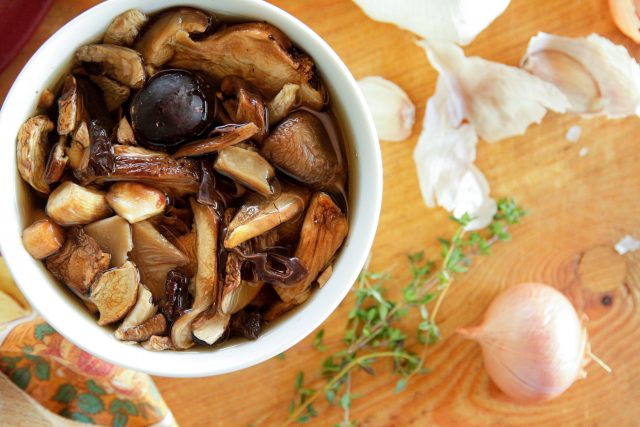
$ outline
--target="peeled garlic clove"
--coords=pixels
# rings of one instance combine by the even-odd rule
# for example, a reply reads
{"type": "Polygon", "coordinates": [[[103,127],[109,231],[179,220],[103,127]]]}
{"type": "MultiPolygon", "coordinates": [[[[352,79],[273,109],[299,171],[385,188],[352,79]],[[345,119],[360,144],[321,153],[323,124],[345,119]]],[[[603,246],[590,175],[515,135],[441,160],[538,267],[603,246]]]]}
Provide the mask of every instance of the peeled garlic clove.
{"type": "Polygon", "coordinates": [[[394,83],[381,77],[375,76],[370,76],[359,80],[358,83],[365,97],[368,107],[372,114],[378,135],[380,139],[388,141],[400,141],[409,137],[415,120],[415,107],[405,92],[398,86],[394,83]]]}
{"type": "Polygon", "coordinates": [[[492,0],[488,1],[466,0],[406,0],[392,4],[387,0],[353,0],[371,19],[394,24],[427,39],[461,44],[465,45],[469,43],[509,6],[510,0],[492,0]]]}
{"type": "Polygon", "coordinates": [[[425,48],[430,62],[441,74],[449,89],[448,109],[453,112],[456,120],[466,118],[473,124],[478,135],[488,142],[494,142],[510,137],[523,134],[532,123],[540,123],[547,111],[565,112],[570,105],[564,94],[553,85],[519,68],[490,61],[477,57],[466,57],[460,47],[448,44],[423,41],[417,43],[425,48]]]}
{"type": "Polygon", "coordinates": [[[543,33],[539,34],[530,40],[527,52],[521,63],[524,68],[535,75],[556,85],[567,97],[572,102],[569,110],[587,115],[601,114],[611,118],[619,118],[640,114],[640,66],[624,47],[613,43],[609,40],[596,34],[592,34],[583,38],[572,38],[543,33]]]}
{"type": "Polygon", "coordinates": [[[635,42],[640,44],[640,18],[637,0],[609,0],[609,5],[611,14],[614,21],[619,30],[635,42]]]}

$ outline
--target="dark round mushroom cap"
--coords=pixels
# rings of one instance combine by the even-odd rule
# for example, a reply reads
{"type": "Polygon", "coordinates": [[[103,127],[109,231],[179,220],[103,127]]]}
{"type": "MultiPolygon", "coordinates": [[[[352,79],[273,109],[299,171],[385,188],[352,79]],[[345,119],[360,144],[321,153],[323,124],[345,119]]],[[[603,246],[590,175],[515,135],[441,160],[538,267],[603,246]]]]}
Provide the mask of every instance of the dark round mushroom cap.
{"type": "Polygon", "coordinates": [[[215,93],[213,87],[202,77],[188,70],[170,69],[156,73],[133,98],[130,107],[130,112],[132,127],[142,143],[157,149],[171,149],[184,142],[198,137],[212,124],[215,113],[215,93]]]}

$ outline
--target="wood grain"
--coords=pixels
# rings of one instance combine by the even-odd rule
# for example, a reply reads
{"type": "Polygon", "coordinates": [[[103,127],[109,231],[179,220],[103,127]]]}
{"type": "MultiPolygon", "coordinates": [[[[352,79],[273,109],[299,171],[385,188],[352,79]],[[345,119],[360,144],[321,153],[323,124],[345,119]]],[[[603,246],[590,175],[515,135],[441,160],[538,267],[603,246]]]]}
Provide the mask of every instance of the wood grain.
{"type": "MultiPolygon", "coordinates": [[[[485,173],[496,197],[513,195],[531,212],[525,223],[514,230],[513,242],[496,247],[491,257],[479,259],[470,272],[454,284],[440,313],[443,340],[431,352],[427,364],[434,372],[416,379],[402,394],[392,394],[394,381],[382,366],[375,377],[356,375],[356,392],[368,395],[355,401],[352,415],[366,426],[633,426],[640,420],[640,366],[637,355],[640,351],[640,254],[620,256],[608,249],[625,234],[640,234],[640,176],[638,172],[640,128],[637,118],[613,121],[550,114],[540,126],[533,126],[526,135],[492,144],[480,142],[477,163],[485,173]],[[543,281],[564,290],[587,316],[593,351],[614,369],[610,376],[593,364],[588,367],[588,378],[577,383],[552,402],[532,405],[514,405],[490,382],[482,366],[479,346],[453,335],[456,327],[477,323],[489,302],[502,288],[525,281],[543,281]],[[573,123],[583,127],[579,143],[570,143],[563,136],[573,123]],[[586,157],[577,155],[582,147],[590,149],[586,157]]],[[[419,110],[413,138],[402,143],[382,143],[384,170],[384,198],[380,225],[374,245],[371,269],[393,271],[396,291],[407,280],[406,254],[420,250],[436,255],[435,238],[448,235],[452,229],[445,212],[425,207],[420,196],[412,156],[427,98],[431,95],[437,75],[410,33],[370,20],[349,0],[277,0],[273,2],[299,18],[329,42],[357,78],[378,74],[403,86],[419,110]]],[[[218,377],[186,380],[156,378],[160,390],[182,426],[219,426],[276,425],[284,419],[293,393],[293,379],[300,369],[312,374],[326,355],[312,349],[310,337],[287,352],[284,360],[275,359],[244,371],[218,377]]],[[[640,49],[615,30],[605,0],[513,0],[507,11],[466,49],[466,53],[513,65],[518,63],[530,37],[541,31],[581,37],[594,31],[626,46],[637,59],[640,49]]],[[[48,35],[95,0],[57,0],[38,32],[0,79],[0,92],[3,97],[20,68],[48,35]]],[[[336,344],[344,329],[344,319],[352,298],[348,298],[324,325],[326,342],[336,344]]],[[[340,410],[329,409],[313,425],[332,425],[340,421],[340,410]]]]}

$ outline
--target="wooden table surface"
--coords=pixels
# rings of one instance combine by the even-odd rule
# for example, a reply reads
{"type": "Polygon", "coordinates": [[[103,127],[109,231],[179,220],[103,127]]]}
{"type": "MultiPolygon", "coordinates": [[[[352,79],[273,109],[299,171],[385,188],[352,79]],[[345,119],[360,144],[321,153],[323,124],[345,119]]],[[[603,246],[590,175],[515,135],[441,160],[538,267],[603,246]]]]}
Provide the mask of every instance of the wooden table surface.
{"type": "MultiPolygon", "coordinates": [[[[640,255],[618,256],[611,248],[625,233],[640,235],[639,119],[611,121],[550,114],[540,126],[533,126],[525,136],[490,144],[480,142],[477,164],[486,175],[496,197],[512,195],[531,212],[525,223],[514,230],[513,241],[495,248],[493,255],[476,263],[471,271],[454,284],[440,313],[443,340],[431,350],[427,365],[434,371],[417,379],[402,394],[393,394],[394,380],[383,367],[375,377],[356,376],[356,392],[368,395],[355,401],[352,415],[366,426],[517,426],[628,426],[640,424],[640,255]],[[478,322],[490,300],[504,287],[530,280],[546,282],[566,291],[589,317],[588,327],[593,351],[614,369],[610,376],[593,364],[588,367],[588,379],[576,382],[563,396],[544,404],[514,405],[490,382],[482,366],[479,347],[452,334],[456,327],[478,322]],[[573,123],[582,126],[582,136],[577,144],[568,142],[563,135],[573,123]],[[590,151],[584,158],[578,154],[584,146],[590,151]],[[603,296],[611,297],[611,305],[603,304],[603,296]]],[[[443,210],[426,208],[419,193],[412,155],[427,99],[432,93],[437,75],[428,63],[422,50],[415,45],[413,34],[369,20],[350,0],[275,0],[277,5],[302,20],[329,42],[357,78],[378,74],[403,86],[418,108],[413,138],[401,143],[382,143],[384,170],[383,208],[372,257],[371,270],[391,270],[395,276],[393,286],[400,289],[407,278],[406,254],[424,249],[436,255],[435,238],[449,235],[452,228],[443,210]]],[[[181,426],[245,426],[262,419],[261,425],[276,425],[285,418],[293,392],[293,379],[300,369],[312,374],[325,355],[312,348],[310,337],[287,352],[284,360],[274,359],[244,371],[218,377],[197,379],[155,379],[181,426]]],[[[517,64],[531,36],[540,31],[580,37],[595,32],[625,45],[636,58],[640,58],[640,48],[615,30],[605,0],[514,0],[507,10],[466,49],[466,53],[513,65],[517,64]]],[[[97,2],[93,0],[56,0],[36,34],[0,77],[0,101],[28,58],[62,24],[97,2]]],[[[336,343],[344,329],[350,297],[324,324],[326,343],[336,343]]],[[[323,410],[323,417],[312,425],[333,425],[341,420],[338,409],[323,410]]]]}

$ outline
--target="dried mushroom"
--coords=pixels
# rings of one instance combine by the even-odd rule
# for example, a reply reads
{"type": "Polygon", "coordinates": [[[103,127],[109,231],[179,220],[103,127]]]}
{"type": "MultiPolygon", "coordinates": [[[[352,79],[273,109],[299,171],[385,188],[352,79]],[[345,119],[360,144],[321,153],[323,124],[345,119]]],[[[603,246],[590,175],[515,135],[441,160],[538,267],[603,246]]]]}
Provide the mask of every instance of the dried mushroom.
{"type": "Polygon", "coordinates": [[[121,331],[119,330],[116,331],[116,338],[125,341],[141,342],[149,339],[153,336],[164,334],[167,328],[167,322],[165,318],[162,314],[158,313],[143,323],[139,325],[128,328],[121,331]]]}
{"type": "Polygon", "coordinates": [[[268,122],[270,126],[276,124],[288,116],[290,112],[300,104],[300,86],[296,84],[286,83],[274,98],[267,103],[268,113],[268,122]]]}
{"type": "Polygon", "coordinates": [[[256,312],[251,312],[241,311],[232,316],[229,325],[229,329],[232,336],[239,336],[251,340],[255,340],[260,336],[264,322],[263,316],[256,312]]]}
{"type": "Polygon", "coordinates": [[[35,222],[25,229],[22,234],[22,241],[25,248],[30,255],[37,259],[43,259],[57,252],[62,246],[65,240],[65,231],[57,224],[49,219],[42,219],[35,222]]]}
{"type": "Polygon", "coordinates": [[[103,75],[97,75],[95,76],[91,76],[91,81],[97,85],[102,90],[107,110],[110,111],[114,111],[120,107],[123,103],[127,101],[130,95],[130,88],[103,75]]]}
{"type": "Polygon", "coordinates": [[[253,123],[258,127],[259,131],[253,138],[259,142],[268,134],[268,111],[260,93],[251,84],[236,76],[227,76],[222,81],[220,85],[220,92],[222,99],[222,104],[232,124],[233,123],[253,123]]]}
{"type": "Polygon", "coordinates": [[[304,220],[297,249],[295,254],[307,269],[309,273],[306,278],[295,284],[288,286],[273,285],[283,302],[299,304],[305,301],[309,295],[308,291],[310,286],[319,274],[328,264],[342,244],[348,232],[348,221],[340,209],[326,193],[315,193],[312,198],[304,220]]]}
{"type": "Polygon", "coordinates": [[[47,184],[50,185],[59,181],[62,177],[65,171],[69,159],[66,154],[68,147],[66,136],[62,135],[52,149],[47,162],[44,175],[44,179],[47,184]]]}
{"type": "Polygon", "coordinates": [[[77,80],[73,75],[67,75],[62,88],[62,93],[58,100],[58,107],[57,132],[61,135],[66,135],[72,133],[77,127],[81,118],[84,106],[82,95],[79,91],[77,80]]]}
{"type": "Polygon", "coordinates": [[[39,109],[46,110],[53,106],[55,102],[55,95],[48,89],[44,89],[38,101],[38,105],[37,106],[39,109]]]}
{"type": "Polygon", "coordinates": [[[193,345],[192,334],[192,324],[198,315],[209,309],[214,301],[214,296],[218,296],[218,269],[216,253],[217,253],[218,227],[218,218],[213,208],[203,205],[191,200],[191,204],[194,215],[194,220],[197,237],[197,252],[198,266],[195,281],[195,295],[192,309],[184,314],[174,323],[171,333],[172,340],[175,346],[180,349],[188,348],[193,345]]]}
{"type": "Polygon", "coordinates": [[[136,303],[139,283],[139,275],[135,265],[128,261],[122,267],[110,269],[102,273],[96,281],[91,287],[90,299],[97,307],[100,314],[98,325],[106,325],[117,321],[126,316],[136,303]]]}
{"type": "Polygon", "coordinates": [[[265,140],[260,152],[264,157],[276,167],[295,179],[316,189],[327,189],[333,186],[341,184],[344,179],[344,170],[337,158],[328,135],[321,121],[314,115],[306,111],[297,111],[289,116],[276,127],[265,140]]]}
{"type": "Polygon", "coordinates": [[[164,290],[165,294],[160,303],[160,310],[170,322],[173,322],[182,316],[185,312],[192,304],[192,298],[189,292],[189,277],[180,270],[171,270],[166,276],[166,281],[164,290]]]}
{"type": "Polygon", "coordinates": [[[275,176],[275,172],[273,168],[264,158],[254,151],[234,146],[222,149],[219,153],[214,165],[216,171],[233,179],[239,183],[265,196],[273,194],[275,190],[273,183],[275,176]]]}
{"type": "Polygon", "coordinates": [[[252,123],[247,123],[243,124],[232,124],[216,127],[208,138],[194,141],[184,145],[173,154],[173,157],[177,158],[181,157],[200,156],[213,153],[230,146],[243,142],[257,134],[259,131],[258,127],[252,123]]]}
{"type": "Polygon", "coordinates": [[[251,303],[261,290],[264,284],[263,282],[257,282],[241,281],[235,286],[225,286],[220,304],[220,311],[227,314],[233,314],[238,312],[251,303]]]}
{"type": "Polygon", "coordinates": [[[133,130],[126,117],[122,117],[122,118],[117,127],[116,134],[116,139],[119,144],[136,145],[136,141],[135,136],[133,130]]]}
{"type": "Polygon", "coordinates": [[[142,343],[141,344],[144,349],[150,351],[156,351],[175,350],[175,347],[172,342],[170,337],[166,336],[160,337],[162,336],[151,336],[148,340],[142,343]]]}
{"type": "Polygon", "coordinates": [[[186,264],[188,260],[185,256],[160,233],[155,228],[148,220],[132,224],[133,248],[131,255],[138,266],[141,275],[142,281],[150,290],[156,300],[160,300],[164,294],[164,285],[167,273],[179,266],[186,264]]]}
{"type": "Polygon", "coordinates": [[[246,241],[272,229],[304,212],[309,195],[305,189],[293,187],[284,187],[280,195],[264,198],[258,195],[251,195],[241,207],[233,219],[224,240],[224,248],[232,248],[246,241]]]}
{"type": "Polygon", "coordinates": [[[157,312],[157,308],[153,303],[153,298],[151,292],[144,285],[140,284],[138,290],[136,303],[115,332],[116,339],[125,340],[123,332],[131,328],[141,325],[154,316],[157,312]]]}
{"type": "Polygon", "coordinates": [[[97,242],[83,231],[82,227],[76,226],[68,230],[66,241],[60,250],[56,253],[48,257],[45,262],[47,269],[57,278],[79,295],[84,295],[88,294],[89,289],[97,275],[109,267],[110,259],[110,255],[102,251],[97,242]]]}
{"type": "Polygon", "coordinates": [[[94,238],[104,252],[111,254],[111,267],[121,267],[128,259],[128,254],[133,248],[133,242],[132,238],[131,227],[127,221],[119,216],[115,215],[92,223],[84,227],[85,232],[90,236],[94,238]]]}
{"type": "Polygon", "coordinates": [[[176,33],[174,46],[175,54],[168,64],[174,67],[203,71],[218,81],[229,75],[235,75],[241,77],[256,87],[268,98],[276,96],[283,86],[288,83],[298,84],[300,88],[301,105],[317,110],[323,109],[327,99],[325,88],[315,73],[313,61],[306,55],[294,50],[292,43],[280,30],[270,24],[254,22],[232,25],[216,32],[208,37],[196,41],[183,31],[176,33]]]}
{"type": "Polygon", "coordinates": [[[17,162],[18,170],[22,178],[32,186],[37,191],[46,194],[50,192],[49,186],[45,179],[45,170],[49,148],[48,133],[54,129],[54,125],[47,116],[41,115],[29,119],[22,125],[18,133],[17,150],[17,162]]]}
{"type": "Polygon", "coordinates": [[[115,17],[114,19],[108,27],[103,37],[103,43],[108,44],[127,46],[131,46],[138,36],[141,30],[148,21],[148,17],[141,11],[137,9],[130,9],[115,17]]]}
{"type": "Polygon", "coordinates": [[[96,64],[100,72],[95,74],[102,74],[126,86],[136,89],[140,88],[144,83],[146,75],[142,58],[138,52],[132,49],[120,46],[105,44],[95,44],[80,47],[76,52],[76,56],[78,60],[84,63],[96,64]]]}
{"type": "Polygon", "coordinates": [[[212,345],[222,338],[227,330],[231,316],[211,309],[202,313],[194,320],[192,332],[194,340],[197,340],[198,343],[212,345]]]}
{"type": "Polygon", "coordinates": [[[56,188],[49,196],[46,207],[46,212],[49,217],[62,226],[67,226],[81,224],[88,224],[108,216],[111,212],[106,200],[104,193],[98,190],[81,186],[71,181],[65,181],[56,188]]]}
{"type": "Polygon", "coordinates": [[[205,32],[209,27],[211,23],[211,17],[198,10],[190,8],[178,8],[167,12],[161,15],[142,36],[136,44],[135,49],[140,52],[146,63],[156,67],[160,67],[170,60],[174,53],[174,46],[176,33],[183,31],[187,33],[199,34],[205,32]]]}
{"type": "Polygon", "coordinates": [[[163,192],[148,185],[130,182],[119,182],[112,185],[106,195],[106,200],[114,211],[130,223],[136,223],[150,218],[163,212],[167,204],[167,198],[163,192]]]}

